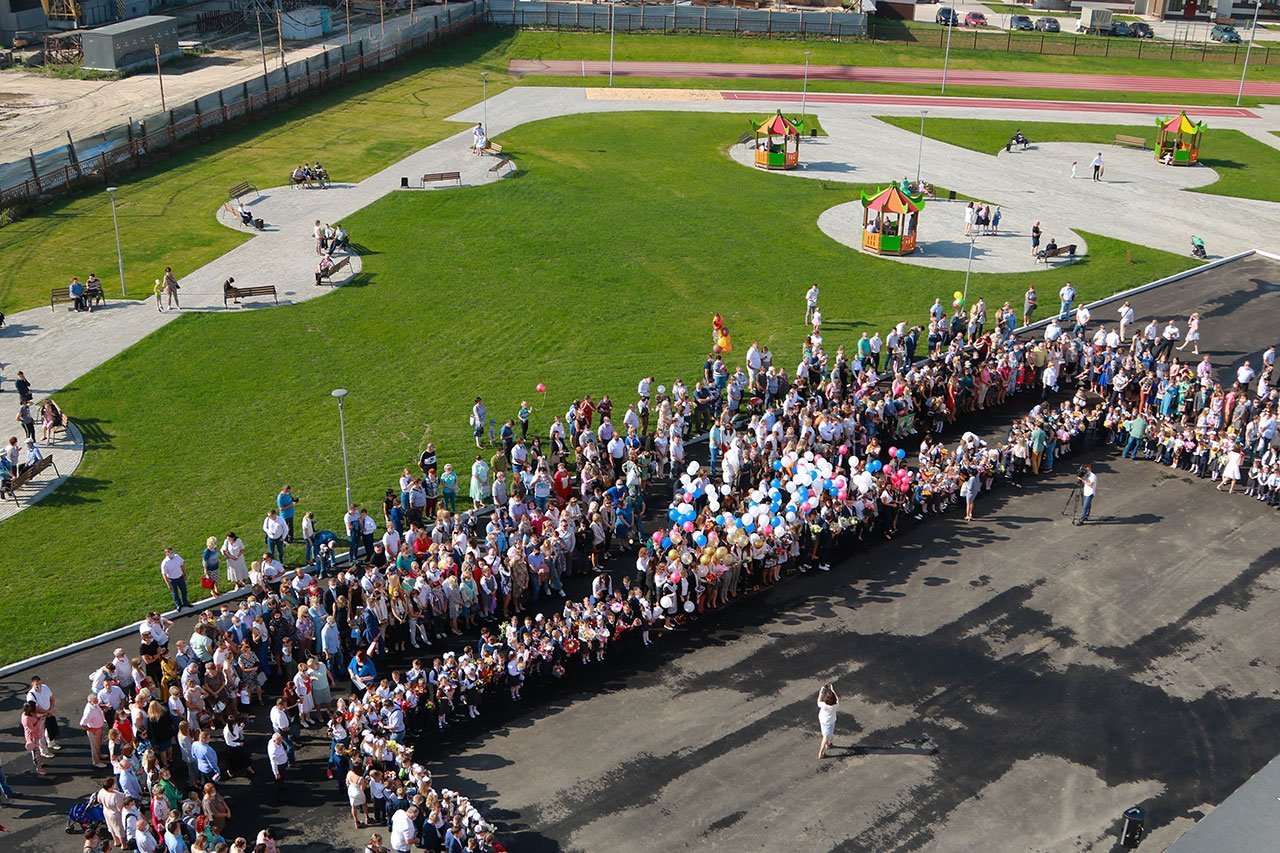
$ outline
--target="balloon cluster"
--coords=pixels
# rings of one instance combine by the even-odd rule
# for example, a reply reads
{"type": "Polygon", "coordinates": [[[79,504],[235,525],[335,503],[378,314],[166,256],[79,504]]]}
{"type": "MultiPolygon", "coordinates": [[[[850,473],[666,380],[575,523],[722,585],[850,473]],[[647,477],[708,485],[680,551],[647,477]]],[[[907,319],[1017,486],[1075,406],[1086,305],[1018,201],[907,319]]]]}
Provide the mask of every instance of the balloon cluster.
{"type": "Polygon", "coordinates": [[[964,302],[964,294],[960,291],[955,291],[953,294],[953,308],[957,310],[963,308],[964,302]]]}

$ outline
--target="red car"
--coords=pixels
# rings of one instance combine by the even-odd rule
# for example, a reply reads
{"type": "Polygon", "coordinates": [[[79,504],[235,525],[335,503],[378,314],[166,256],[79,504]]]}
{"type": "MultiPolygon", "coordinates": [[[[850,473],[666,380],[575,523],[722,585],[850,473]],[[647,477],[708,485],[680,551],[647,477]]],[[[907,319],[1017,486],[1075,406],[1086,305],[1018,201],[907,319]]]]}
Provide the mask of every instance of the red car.
{"type": "Polygon", "coordinates": [[[984,14],[977,12],[968,12],[964,19],[963,25],[967,27],[980,27],[988,25],[984,14]]]}

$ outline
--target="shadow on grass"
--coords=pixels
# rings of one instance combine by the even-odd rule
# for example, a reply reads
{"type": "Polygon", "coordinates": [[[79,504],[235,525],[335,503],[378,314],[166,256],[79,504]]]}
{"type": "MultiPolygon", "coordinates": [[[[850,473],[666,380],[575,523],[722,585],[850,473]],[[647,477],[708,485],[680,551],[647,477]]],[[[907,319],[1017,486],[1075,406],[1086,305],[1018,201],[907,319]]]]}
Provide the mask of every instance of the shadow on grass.
{"type": "Polygon", "coordinates": [[[51,508],[99,503],[102,499],[98,494],[106,491],[112,482],[108,480],[73,475],[38,503],[40,507],[51,508]]]}
{"type": "MultiPolygon", "coordinates": [[[[76,416],[72,419],[76,427],[80,430],[86,452],[90,451],[114,449],[113,436],[105,427],[106,422],[97,418],[76,416]]],[[[78,389],[73,386],[64,390],[68,392],[74,392],[78,389]]]]}

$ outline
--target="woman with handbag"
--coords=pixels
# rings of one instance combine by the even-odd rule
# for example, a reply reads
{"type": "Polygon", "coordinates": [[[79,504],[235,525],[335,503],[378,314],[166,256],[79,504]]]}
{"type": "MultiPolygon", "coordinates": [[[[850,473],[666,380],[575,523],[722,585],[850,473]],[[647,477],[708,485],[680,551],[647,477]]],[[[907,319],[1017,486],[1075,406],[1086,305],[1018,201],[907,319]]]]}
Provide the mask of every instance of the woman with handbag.
{"type": "Polygon", "coordinates": [[[209,598],[219,596],[218,581],[218,573],[220,561],[218,543],[216,537],[210,535],[206,542],[206,546],[202,556],[202,562],[204,573],[200,585],[210,593],[209,598]]]}

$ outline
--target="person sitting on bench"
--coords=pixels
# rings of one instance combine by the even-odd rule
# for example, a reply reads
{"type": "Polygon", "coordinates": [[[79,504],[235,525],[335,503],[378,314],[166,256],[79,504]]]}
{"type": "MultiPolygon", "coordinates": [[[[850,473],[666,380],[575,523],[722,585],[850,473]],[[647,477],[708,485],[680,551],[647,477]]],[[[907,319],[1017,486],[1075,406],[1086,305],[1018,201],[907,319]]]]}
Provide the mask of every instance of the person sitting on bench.
{"type": "Polygon", "coordinates": [[[291,181],[296,187],[304,184],[309,187],[311,186],[311,181],[307,167],[303,164],[296,168],[291,175],[291,181]]]}
{"type": "Polygon", "coordinates": [[[1058,247],[1054,238],[1050,238],[1041,254],[1042,256],[1047,257],[1056,254],[1058,247]]]}
{"type": "Polygon", "coordinates": [[[90,273],[84,284],[84,298],[89,311],[92,312],[94,302],[102,300],[104,296],[101,280],[97,277],[95,273],[90,273]]]}
{"type": "Polygon", "coordinates": [[[312,168],[312,175],[321,188],[326,188],[329,183],[329,177],[327,172],[319,162],[316,162],[312,168]]]}
{"type": "Polygon", "coordinates": [[[331,256],[327,254],[321,258],[315,274],[315,282],[318,287],[321,283],[322,279],[332,270],[334,263],[331,256]]]}
{"type": "Polygon", "coordinates": [[[252,213],[242,201],[238,202],[236,210],[241,219],[243,225],[252,227],[253,221],[253,217],[252,213]]]}
{"type": "Polygon", "coordinates": [[[1020,145],[1025,151],[1029,145],[1029,140],[1019,129],[1016,130],[1014,135],[1006,145],[1006,152],[1010,152],[1014,145],[1020,145]]]}

